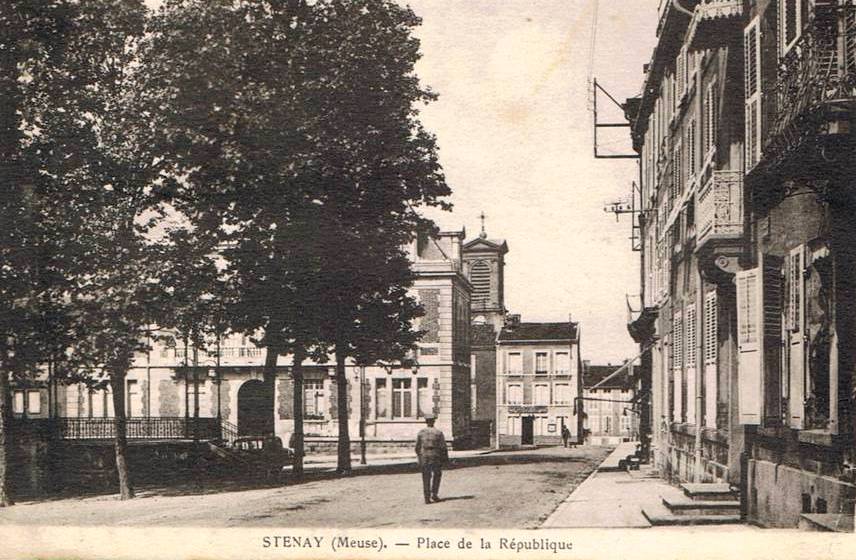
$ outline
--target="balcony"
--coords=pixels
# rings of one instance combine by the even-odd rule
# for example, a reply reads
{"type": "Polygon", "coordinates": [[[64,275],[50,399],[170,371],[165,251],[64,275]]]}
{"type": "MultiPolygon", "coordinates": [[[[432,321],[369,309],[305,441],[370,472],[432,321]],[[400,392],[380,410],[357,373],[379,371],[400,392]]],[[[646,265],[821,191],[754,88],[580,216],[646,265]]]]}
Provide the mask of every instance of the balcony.
{"type": "Polygon", "coordinates": [[[781,59],[774,91],[775,105],[769,128],[769,141],[764,148],[764,164],[778,165],[792,159],[793,155],[823,139],[827,146],[849,136],[856,98],[856,5],[822,7],[818,4],[811,20],[795,43],[781,59]]]}
{"type": "Polygon", "coordinates": [[[720,241],[728,241],[741,240],[743,233],[743,189],[742,176],[741,171],[719,170],[712,172],[709,179],[700,187],[697,193],[695,203],[695,216],[697,227],[697,250],[720,241]]]}
{"type": "Polygon", "coordinates": [[[694,11],[687,33],[687,43],[692,50],[701,50],[717,48],[725,45],[728,40],[740,37],[742,30],[743,0],[700,0],[694,11]]]}

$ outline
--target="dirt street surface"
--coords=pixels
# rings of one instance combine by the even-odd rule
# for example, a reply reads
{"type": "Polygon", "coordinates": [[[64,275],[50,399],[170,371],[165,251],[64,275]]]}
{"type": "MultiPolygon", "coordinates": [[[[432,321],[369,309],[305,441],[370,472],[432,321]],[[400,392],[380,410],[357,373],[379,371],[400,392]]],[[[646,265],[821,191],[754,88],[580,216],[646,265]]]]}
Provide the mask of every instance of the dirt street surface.
{"type": "Polygon", "coordinates": [[[225,484],[200,488],[195,484],[165,488],[141,488],[137,499],[123,502],[111,495],[23,503],[0,510],[0,524],[143,526],[280,527],[347,527],[536,528],[611,451],[606,447],[586,447],[571,449],[558,447],[475,456],[457,459],[443,473],[440,503],[424,505],[421,488],[421,475],[412,467],[392,469],[387,472],[364,473],[349,477],[307,481],[300,484],[272,487],[239,488],[225,484]]]}

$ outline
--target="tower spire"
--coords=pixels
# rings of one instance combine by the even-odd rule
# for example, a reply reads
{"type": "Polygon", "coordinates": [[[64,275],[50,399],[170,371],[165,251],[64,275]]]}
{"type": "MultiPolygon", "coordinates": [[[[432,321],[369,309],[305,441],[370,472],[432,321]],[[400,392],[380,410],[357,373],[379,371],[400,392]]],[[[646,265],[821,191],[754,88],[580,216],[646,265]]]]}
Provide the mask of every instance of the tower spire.
{"type": "Polygon", "coordinates": [[[479,235],[480,238],[485,239],[486,237],[485,224],[486,216],[483,211],[482,212],[479,216],[479,217],[481,221],[481,231],[479,235]]]}

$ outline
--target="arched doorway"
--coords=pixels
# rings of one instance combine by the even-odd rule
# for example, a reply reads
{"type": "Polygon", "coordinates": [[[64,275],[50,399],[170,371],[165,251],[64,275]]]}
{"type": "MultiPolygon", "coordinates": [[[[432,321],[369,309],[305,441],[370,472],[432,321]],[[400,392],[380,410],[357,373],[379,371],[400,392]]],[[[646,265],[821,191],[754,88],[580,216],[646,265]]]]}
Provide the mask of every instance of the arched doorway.
{"type": "Polygon", "coordinates": [[[237,394],[238,408],[238,435],[265,435],[274,432],[271,423],[273,411],[273,401],[272,396],[262,381],[258,380],[249,380],[242,384],[237,394]]]}

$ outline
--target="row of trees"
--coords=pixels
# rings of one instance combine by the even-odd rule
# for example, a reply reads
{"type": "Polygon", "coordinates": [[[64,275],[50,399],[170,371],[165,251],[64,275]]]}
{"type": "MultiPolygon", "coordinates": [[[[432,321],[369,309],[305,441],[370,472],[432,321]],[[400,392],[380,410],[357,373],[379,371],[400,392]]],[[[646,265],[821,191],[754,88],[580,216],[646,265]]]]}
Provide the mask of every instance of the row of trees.
{"type": "MultiPolygon", "coordinates": [[[[260,334],[254,343],[266,349],[264,379],[272,399],[278,356],[293,355],[296,452],[294,474],[302,473],[302,363],[335,356],[341,420],[347,418],[345,363],[400,359],[417,338],[411,327],[421,308],[407,293],[413,276],[402,246],[433,225],[414,210],[421,206],[449,207],[444,198],[450,193],[438,163],[434,138],[419,124],[417,106],[434,99],[413,74],[420,48],[411,31],[420,21],[410,10],[387,0],[168,0],[155,12],[148,12],[142,0],[14,0],[0,3],[0,182],[0,361],[0,504],[10,504],[7,470],[11,378],[30,376],[49,360],[56,376],[110,385],[115,409],[116,459],[122,499],[134,496],[125,453],[125,378],[136,353],[145,351],[152,325],[169,328],[199,347],[207,336],[231,331],[260,334]]],[[[349,423],[340,420],[339,471],[350,471],[349,423]]]]}

